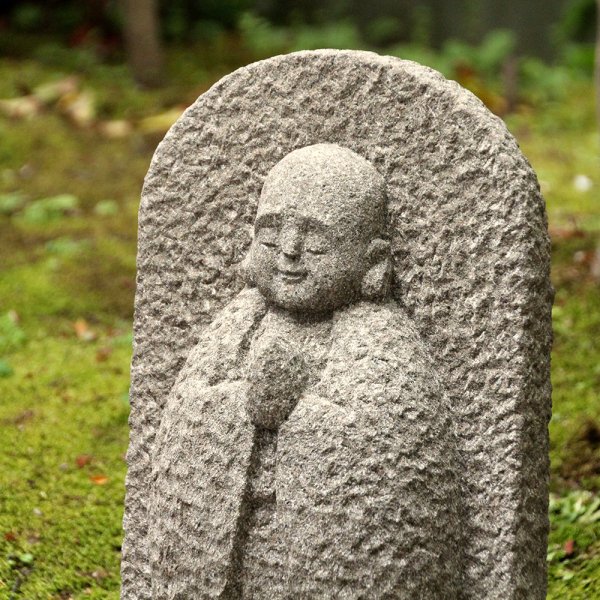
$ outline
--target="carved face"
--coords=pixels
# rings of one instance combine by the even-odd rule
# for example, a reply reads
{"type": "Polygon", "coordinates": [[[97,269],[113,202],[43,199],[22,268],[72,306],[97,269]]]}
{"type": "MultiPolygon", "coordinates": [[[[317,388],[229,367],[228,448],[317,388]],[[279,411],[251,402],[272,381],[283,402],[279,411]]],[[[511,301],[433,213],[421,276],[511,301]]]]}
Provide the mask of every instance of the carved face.
{"type": "Polygon", "coordinates": [[[369,242],[362,237],[356,229],[345,225],[341,219],[333,223],[327,221],[317,203],[301,206],[291,198],[270,206],[270,210],[262,213],[256,221],[252,256],[255,284],[266,299],[279,306],[293,311],[324,311],[333,309],[352,300],[358,296],[364,270],[364,259],[369,242]]]}
{"type": "Polygon", "coordinates": [[[365,273],[373,266],[374,259],[372,249],[375,229],[382,227],[379,217],[374,219],[368,191],[372,188],[372,181],[361,181],[362,189],[356,185],[357,173],[347,173],[348,154],[353,161],[360,161],[359,166],[375,170],[368,163],[350,151],[331,145],[320,145],[303,149],[288,156],[269,175],[263,189],[254,228],[254,237],[249,258],[249,266],[254,284],[269,302],[293,312],[320,312],[331,311],[358,298],[365,273]],[[338,162],[331,168],[331,152],[338,162]]]}

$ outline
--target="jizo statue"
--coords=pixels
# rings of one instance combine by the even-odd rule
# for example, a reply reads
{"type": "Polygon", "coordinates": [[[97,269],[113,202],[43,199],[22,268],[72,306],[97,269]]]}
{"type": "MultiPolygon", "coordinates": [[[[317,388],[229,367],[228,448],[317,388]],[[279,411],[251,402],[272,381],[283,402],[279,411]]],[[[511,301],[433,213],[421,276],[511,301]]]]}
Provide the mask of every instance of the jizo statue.
{"type": "Polygon", "coordinates": [[[345,590],[354,597],[457,598],[457,580],[460,575],[459,521],[455,450],[443,394],[427,352],[407,315],[388,295],[391,272],[384,180],[372,165],[352,151],[329,143],[295,150],[276,165],[265,179],[254,225],[254,237],[245,264],[248,286],[219,314],[193,350],[168,403],[156,442],[154,493],[151,502],[151,529],[154,533],[153,590],[156,599],[209,597],[258,598],[334,597],[345,590]],[[412,578],[416,563],[427,577],[412,578]]]}
{"type": "Polygon", "coordinates": [[[122,600],[270,599],[539,600],[545,598],[547,514],[550,319],[549,248],[544,207],[535,176],[504,125],[469,93],[430,70],[409,62],[362,52],[324,50],[281,56],[245,67],[220,81],[187,110],[158,148],[145,182],[140,214],[130,442],[122,568],[122,600]]]}

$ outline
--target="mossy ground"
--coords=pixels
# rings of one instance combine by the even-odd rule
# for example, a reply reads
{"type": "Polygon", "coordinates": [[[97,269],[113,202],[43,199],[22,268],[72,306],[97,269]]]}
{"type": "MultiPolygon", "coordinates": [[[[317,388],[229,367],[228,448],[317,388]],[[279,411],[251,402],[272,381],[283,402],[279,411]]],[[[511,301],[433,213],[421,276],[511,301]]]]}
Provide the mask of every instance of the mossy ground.
{"type": "MultiPolygon", "coordinates": [[[[135,265],[136,214],[141,182],[159,135],[135,132],[122,139],[106,139],[93,129],[78,129],[50,108],[27,120],[0,119],[0,598],[48,599],[118,598],[121,527],[127,438],[128,386],[135,265]],[[69,193],[71,199],[55,201],[52,197],[69,193]]],[[[522,109],[507,120],[539,175],[548,204],[554,256],[553,279],[557,290],[555,316],[556,337],[553,358],[554,414],[550,427],[552,446],[552,530],[549,547],[550,585],[549,598],[586,600],[600,597],[600,395],[600,284],[593,276],[595,253],[600,246],[600,160],[594,127],[592,85],[582,85],[559,101],[522,109]]],[[[191,101],[222,73],[242,62],[235,54],[222,52],[229,60],[213,60],[211,66],[174,52],[172,58],[173,84],[153,93],[136,89],[122,66],[78,65],[83,86],[94,94],[100,118],[138,120],[191,101]]],[[[17,97],[22,90],[70,74],[37,60],[0,60],[0,98],[17,97]]]]}

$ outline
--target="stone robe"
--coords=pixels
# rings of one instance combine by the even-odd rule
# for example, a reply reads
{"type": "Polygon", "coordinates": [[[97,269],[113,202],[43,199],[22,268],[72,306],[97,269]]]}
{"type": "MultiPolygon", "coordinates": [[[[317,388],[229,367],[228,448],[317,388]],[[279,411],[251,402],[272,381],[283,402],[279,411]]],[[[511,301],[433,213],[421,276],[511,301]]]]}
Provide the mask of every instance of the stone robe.
{"type": "Polygon", "coordinates": [[[246,412],[244,368],[251,341],[268,309],[258,291],[248,287],[220,312],[203,333],[174,385],[156,438],[149,523],[153,600],[187,600],[205,598],[374,598],[458,600],[462,572],[459,495],[456,473],[457,460],[451,424],[440,383],[426,348],[401,308],[392,302],[381,304],[362,302],[334,312],[329,353],[318,383],[303,394],[291,414],[278,431],[270,484],[274,489],[273,512],[252,536],[261,512],[248,504],[260,439],[246,412]],[[247,575],[245,561],[251,553],[263,566],[247,575]]]}

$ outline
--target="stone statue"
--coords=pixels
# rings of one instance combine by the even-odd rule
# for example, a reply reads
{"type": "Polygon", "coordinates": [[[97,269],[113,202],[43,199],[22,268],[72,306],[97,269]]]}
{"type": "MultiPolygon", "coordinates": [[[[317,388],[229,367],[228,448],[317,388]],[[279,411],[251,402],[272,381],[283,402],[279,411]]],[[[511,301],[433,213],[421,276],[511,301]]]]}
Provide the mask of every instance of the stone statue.
{"type": "Polygon", "coordinates": [[[548,517],[551,316],[550,249],[544,203],[535,174],[503,123],[469,92],[432,70],[412,62],[359,51],[314,50],[278,56],[246,66],[224,77],[188,108],[159,145],[146,177],[140,206],[128,462],[121,570],[121,600],[274,599],[545,600],[548,517]]]}
{"type": "Polygon", "coordinates": [[[185,598],[399,598],[457,599],[461,572],[455,452],[447,408],[430,354],[405,313],[388,295],[391,270],[384,181],[372,165],[352,151],[332,144],[319,144],[293,151],[274,167],[265,180],[254,225],[254,236],[245,265],[248,287],[217,315],[189,356],[166,407],[156,441],[151,505],[152,587],[154,600],[185,598]]]}

